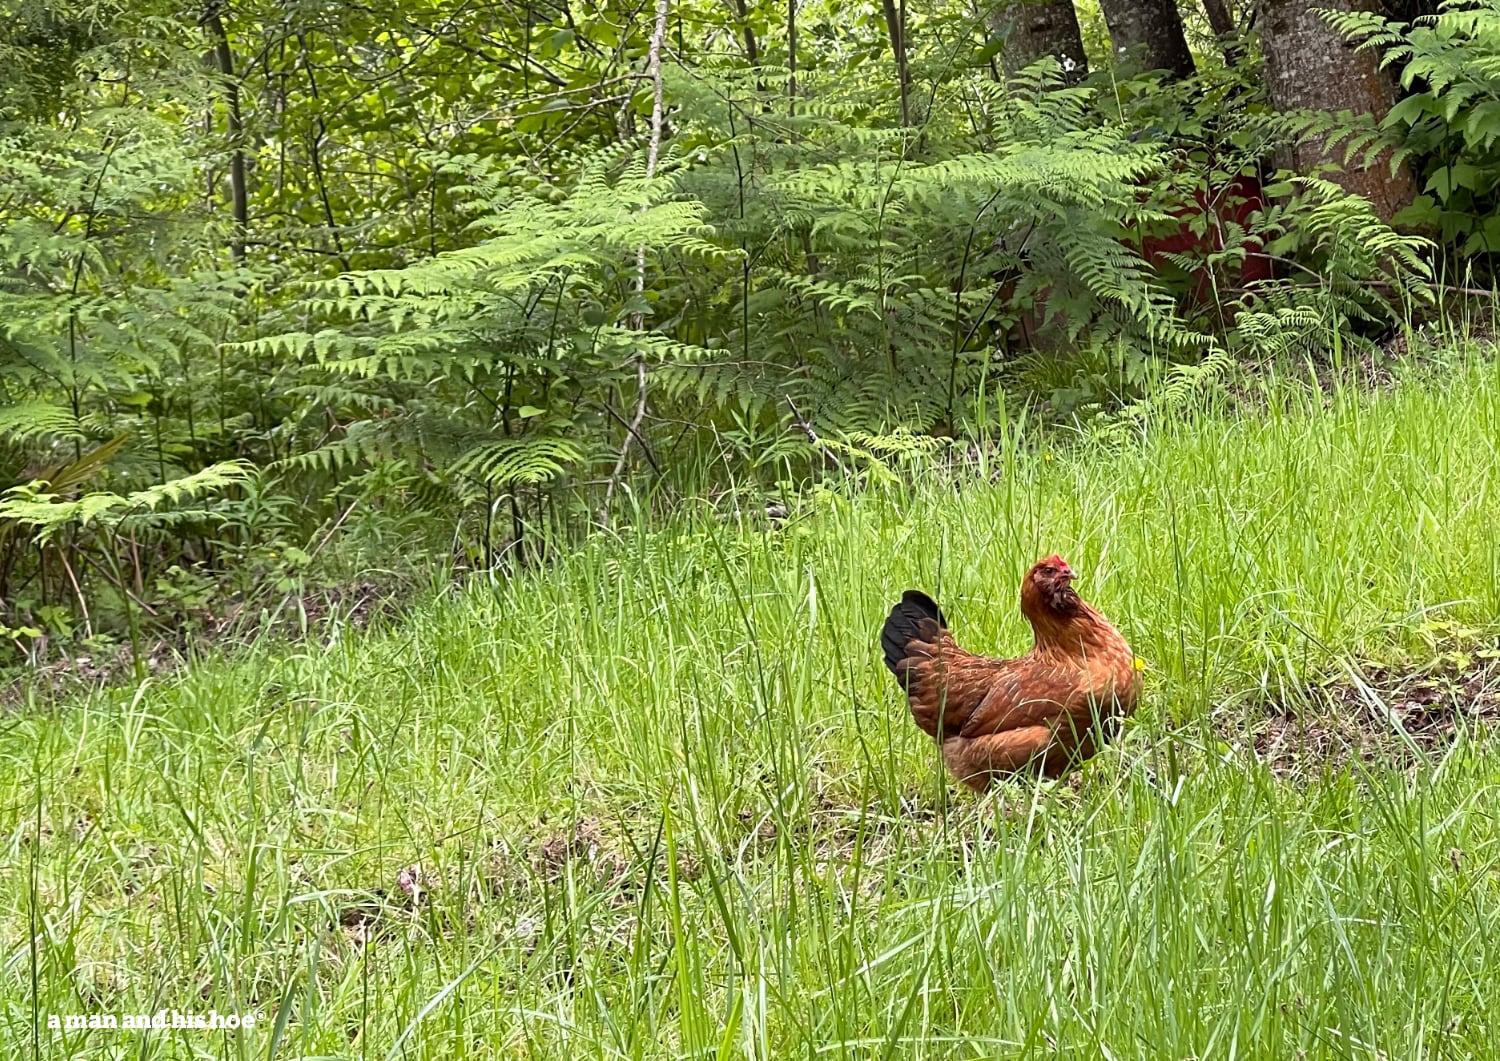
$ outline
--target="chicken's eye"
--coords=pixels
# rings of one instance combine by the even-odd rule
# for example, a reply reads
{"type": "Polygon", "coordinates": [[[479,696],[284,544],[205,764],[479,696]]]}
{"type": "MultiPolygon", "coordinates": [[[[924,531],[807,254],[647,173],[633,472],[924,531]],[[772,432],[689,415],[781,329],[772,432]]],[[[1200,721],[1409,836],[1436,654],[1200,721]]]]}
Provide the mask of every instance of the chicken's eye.
{"type": "Polygon", "coordinates": [[[1046,575],[1052,575],[1056,574],[1056,569],[1052,566],[1049,565],[1042,568],[1041,572],[1046,575]]]}

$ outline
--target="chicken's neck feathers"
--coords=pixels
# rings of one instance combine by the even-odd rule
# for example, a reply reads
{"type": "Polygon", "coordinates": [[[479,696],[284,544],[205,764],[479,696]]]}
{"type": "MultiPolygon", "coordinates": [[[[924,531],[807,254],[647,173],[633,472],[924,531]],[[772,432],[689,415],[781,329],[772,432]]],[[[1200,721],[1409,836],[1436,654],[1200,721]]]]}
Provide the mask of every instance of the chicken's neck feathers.
{"type": "Polygon", "coordinates": [[[1030,617],[1034,635],[1032,655],[1038,657],[1062,657],[1076,660],[1080,654],[1095,657],[1120,651],[1126,648],[1123,638],[1110,622],[1086,603],[1080,601],[1076,611],[1071,615],[1055,618],[1046,614],[1030,617]]]}

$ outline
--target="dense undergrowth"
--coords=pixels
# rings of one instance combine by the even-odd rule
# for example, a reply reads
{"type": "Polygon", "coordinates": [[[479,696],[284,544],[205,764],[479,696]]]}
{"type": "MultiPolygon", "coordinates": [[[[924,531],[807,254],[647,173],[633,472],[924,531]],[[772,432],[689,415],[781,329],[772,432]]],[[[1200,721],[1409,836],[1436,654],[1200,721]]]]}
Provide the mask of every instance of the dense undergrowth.
{"type": "MultiPolygon", "coordinates": [[[[1454,743],[1362,759],[1311,753],[1288,772],[1222,724],[1316,709],[1309,685],[1489,651],[1500,611],[1500,546],[1495,539],[1500,372],[1491,356],[1454,356],[1442,379],[1400,379],[1372,389],[1279,380],[1254,414],[1210,397],[1138,422],[1135,432],[1049,449],[1011,431],[963,462],[896,462],[900,475],[794,497],[784,517],[726,519],[709,504],[590,542],[543,570],[444,596],[392,624],[202,660],[178,674],[57,704],[38,699],[0,721],[0,987],[7,1047],[31,1051],[32,1020],[52,1014],[219,1010],[259,1016],[250,1034],[39,1032],[41,1056],[253,1056],[788,1057],[1487,1057],[1496,1038],[1500,838],[1488,808],[1500,783],[1490,737],[1453,696],[1454,743]],[[1009,789],[990,801],[955,795],[879,665],[873,637],[892,597],[909,584],[933,591],[970,647],[1015,650],[1025,643],[1014,587],[1028,562],[1056,548],[1077,566],[1085,595],[1116,620],[1148,664],[1148,691],[1136,722],[1070,786],[1009,789]]],[[[1388,733],[1400,728],[1376,703],[1365,724],[1388,733]]]]}
{"type": "MultiPolygon", "coordinates": [[[[1403,68],[1405,99],[1384,121],[1276,111],[1267,96],[1256,36],[1203,50],[1193,77],[1171,81],[1108,51],[1078,84],[1045,61],[1002,78],[996,58],[1006,45],[983,4],[851,5],[783,22],[743,5],[676,0],[668,62],[650,10],[607,5],[579,22],[567,5],[530,5],[501,26],[464,3],[336,9],[246,2],[188,28],[172,5],[15,3],[0,40],[0,184],[0,602],[0,668],[131,653],[147,669],[155,646],[352,581],[391,554],[480,568],[541,552],[624,514],[623,493],[653,491],[664,508],[704,487],[806,478],[828,462],[828,445],[887,454],[916,436],[984,438],[969,411],[999,395],[1070,424],[1147,400],[1166,370],[1365,351],[1435,312],[1445,294],[1489,288],[1494,231],[1496,0],[1453,3],[1429,26],[1350,15],[1341,27],[1403,68]],[[1336,182],[1338,165],[1384,173],[1399,154],[1424,190],[1396,230],[1336,182]],[[1327,164],[1298,173],[1276,169],[1288,149],[1334,137],[1327,164]],[[904,61],[889,61],[898,6],[904,61]]],[[[1096,8],[1084,5],[1089,40],[1109,37],[1096,8]]]]}

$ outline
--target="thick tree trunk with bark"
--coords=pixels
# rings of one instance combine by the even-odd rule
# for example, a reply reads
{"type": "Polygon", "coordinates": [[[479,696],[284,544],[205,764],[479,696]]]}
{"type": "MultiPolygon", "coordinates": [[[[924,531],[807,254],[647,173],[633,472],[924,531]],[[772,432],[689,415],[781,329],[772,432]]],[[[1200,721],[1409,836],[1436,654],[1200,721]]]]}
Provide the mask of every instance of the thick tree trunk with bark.
{"type": "Polygon", "coordinates": [[[1175,0],[1100,0],[1100,6],[1110,33],[1112,43],[1117,53],[1139,48],[1143,50],[1144,70],[1166,69],[1178,78],[1191,77],[1195,72],[1195,65],[1186,41],[1182,22],[1175,0]]]}
{"type": "MultiPolygon", "coordinates": [[[[1259,21],[1269,99],[1277,110],[1319,109],[1333,112],[1348,111],[1384,117],[1397,99],[1396,83],[1386,71],[1380,70],[1378,52],[1356,52],[1315,10],[1324,6],[1340,10],[1381,10],[1380,0],[1328,0],[1316,5],[1300,0],[1264,0],[1259,21]]],[[[1416,191],[1410,171],[1404,164],[1392,175],[1387,157],[1381,156],[1369,169],[1353,169],[1334,177],[1341,186],[1368,199],[1382,218],[1388,220],[1398,211],[1411,203],[1416,191]]],[[[1313,141],[1296,148],[1291,164],[1304,174],[1324,161],[1342,162],[1342,151],[1327,152],[1322,144],[1313,141]]]]}
{"type": "Polygon", "coordinates": [[[994,10],[991,20],[991,28],[1006,41],[1001,55],[1002,65],[1007,77],[1046,56],[1056,57],[1063,68],[1065,78],[1072,84],[1087,75],[1087,61],[1072,0],[1007,0],[994,10]]]}

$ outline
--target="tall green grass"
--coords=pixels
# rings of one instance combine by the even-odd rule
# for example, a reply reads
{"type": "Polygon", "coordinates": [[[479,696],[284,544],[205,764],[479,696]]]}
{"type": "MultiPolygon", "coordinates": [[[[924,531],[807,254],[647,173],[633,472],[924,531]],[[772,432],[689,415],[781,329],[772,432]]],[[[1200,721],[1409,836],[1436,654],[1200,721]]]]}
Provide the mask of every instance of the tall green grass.
{"type": "Polygon", "coordinates": [[[1496,791],[1500,768],[1482,734],[1422,768],[1357,764],[1285,782],[1206,720],[1297,700],[1307,680],[1359,659],[1416,652],[1420,623],[1435,613],[1487,628],[1500,612],[1499,369],[1490,363],[1459,366],[1445,385],[1408,383],[1372,395],[1285,388],[1254,418],[1211,412],[1152,426],[1133,442],[1055,450],[1014,431],[976,466],[808,496],[784,527],[717,520],[706,504],[659,528],[596,542],[544,573],[454,595],[389,629],[203,661],[173,678],[0,718],[0,1036],[17,1056],[198,1057],[1294,1058],[1491,1057],[1500,1038],[1496,791]],[[986,801],[955,793],[880,665],[874,639],[889,603],[907,585],[935,592],[968,647],[1014,653],[1027,643],[1014,598],[1025,566],[1057,549],[1083,574],[1082,592],[1115,620],[1148,663],[1148,692],[1136,723],[1070,787],[1013,787],[986,801]],[[156,1011],[255,1013],[251,1033],[46,1031],[47,1016],[156,1011]]]}

